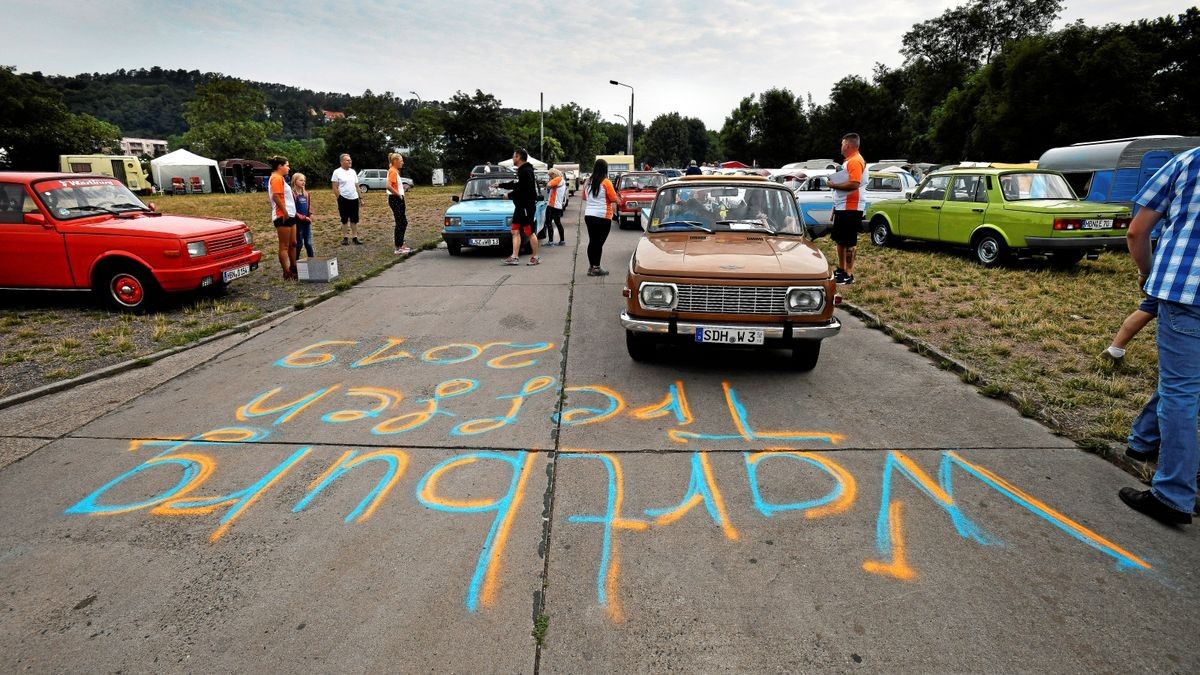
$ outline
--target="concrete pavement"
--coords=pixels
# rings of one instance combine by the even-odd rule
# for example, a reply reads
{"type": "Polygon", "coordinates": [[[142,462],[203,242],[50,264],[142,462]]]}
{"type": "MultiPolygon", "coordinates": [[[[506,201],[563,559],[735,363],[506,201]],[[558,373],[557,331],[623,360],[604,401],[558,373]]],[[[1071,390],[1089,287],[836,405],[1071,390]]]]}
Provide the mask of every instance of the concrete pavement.
{"type": "Polygon", "coordinates": [[[604,255],[611,277],[589,278],[575,208],[567,217],[569,246],[547,249],[539,267],[504,267],[493,251],[427,252],[325,303],[269,326],[104,382],[0,411],[0,510],[0,669],[234,672],[240,670],[523,672],[715,670],[1021,671],[1196,670],[1189,639],[1199,627],[1196,537],[1191,530],[1168,530],[1120,505],[1115,491],[1132,480],[848,316],[814,372],[799,375],[781,367],[782,353],[703,349],[661,350],[654,364],[629,360],[618,321],[625,263],[640,233],[613,230],[604,255]],[[542,649],[530,634],[541,613],[550,620],[542,649]]]}

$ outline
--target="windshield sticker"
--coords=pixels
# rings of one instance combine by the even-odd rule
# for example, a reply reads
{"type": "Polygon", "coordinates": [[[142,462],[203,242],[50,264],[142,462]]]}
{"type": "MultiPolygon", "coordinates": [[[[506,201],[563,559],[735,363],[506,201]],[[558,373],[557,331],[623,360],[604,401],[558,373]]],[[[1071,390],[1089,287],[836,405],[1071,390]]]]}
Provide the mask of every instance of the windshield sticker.
{"type": "Polygon", "coordinates": [[[651,221],[651,227],[655,227],[659,226],[660,222],[661,221],[657,218],[656,218],[651,221]]]}
{"type": "Polygon", "coordinates": [[[759,229],[759,226],[754,224],[737,222],[728,223],[731,230],[755,230],[759,229]]]}
{"type": "Polygon", "coordinates": [[[58,181],[60,189],[71,187],[100,186],[111,185],[115,182],[111,179],[83,179],[81,180],[64,180],[58,181]]]}

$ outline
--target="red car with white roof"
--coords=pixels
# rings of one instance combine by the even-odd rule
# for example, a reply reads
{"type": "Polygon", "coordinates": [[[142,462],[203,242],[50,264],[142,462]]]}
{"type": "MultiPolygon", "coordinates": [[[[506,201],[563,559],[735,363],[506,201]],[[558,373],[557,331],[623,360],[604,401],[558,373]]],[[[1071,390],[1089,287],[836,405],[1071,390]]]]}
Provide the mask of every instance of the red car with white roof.
{"type": "Polygon", "coordinates": [[[92,290],[120,310],[137,311],[145,309],[160,292],[179,292],[222,287],[258,268],[262,252],[252,249],[252,235],[246,225],[236,220],[160,214],[143,203],[119,181],[109,177],[54,173],[0,172],[0,289],[92,290]]]}

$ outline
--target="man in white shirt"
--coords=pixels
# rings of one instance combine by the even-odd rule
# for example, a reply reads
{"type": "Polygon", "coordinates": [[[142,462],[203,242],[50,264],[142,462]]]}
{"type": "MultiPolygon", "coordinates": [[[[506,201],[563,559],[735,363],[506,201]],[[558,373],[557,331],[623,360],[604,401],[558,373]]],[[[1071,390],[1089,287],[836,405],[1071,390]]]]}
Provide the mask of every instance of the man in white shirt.
{"type": "Polygon", "coordinates": [[[338,210],[342,225],[342,245],[347,245],[351,242],[347,235],[353,236],[353,243],[357,245],[363,244],[358,237],[357,228],[359,217],[359,205],[358,178],[356,173],[351,167],[351,157],[347,152],[340,155],[341,166],[332,173],[331,184],[337,198],[338,210]]]}

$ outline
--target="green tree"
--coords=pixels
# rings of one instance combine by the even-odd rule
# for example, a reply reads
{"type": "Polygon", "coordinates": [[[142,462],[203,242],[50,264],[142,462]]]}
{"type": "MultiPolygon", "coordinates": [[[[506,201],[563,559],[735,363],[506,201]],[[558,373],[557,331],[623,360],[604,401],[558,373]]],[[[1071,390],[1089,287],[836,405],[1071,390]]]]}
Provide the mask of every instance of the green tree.
{"type": "Polygon", "coordinates": [[[720,133],[720,143],[722,150],[722,157],[726,159],[739,159],[743,161],[752,161],[757,154],[762,122],[762,110],[752,94],[742,99],[739,104],[726,119],[720,133]]]}
{"type": "Polygon", "coordinates": [[[969,3],[948,9],[940,16],[914,25],[903,37],[902,52],[908,60],[924,59],[934,63],[955,62],[988,63],[1006,43],[1032,36],[1045,34],[1061,12],[1063,0],[973,0],[969,3]]]}
{"type": "Polygon", "coordinates": [[[638,145],[638,161],[657,166],[682,166],[686,164],[691,152],[689,129],[687,122],[676,111],[656,117],[651,123],[638,145]]]}
{"type": "Polygon", "coordinates": [[[445,163],[458,179],[466,178],[473,164],[500,161],[511,156],[512,146],[505,129],[504,119],[499,100],[493,95],[476,90],[475,95],[457,92],[446,105],[445,132],[445,163]]]}
{"type": "Polygon", "coordinates": [[[800,100],[788,90],[773,88],[761,94],[759,98],[759,118],[760,132],[754,154],[754,158],[761,167],[777,167],[802,158],[808,144],[809,126],[800,100]]]}
{"type": "Polygon", "coordinates": [[[401,129],[397,138],[400,144],[408,149],[403,173],[411,177],[418,183],[431,182],[433,169],[442,167],[442,162],[444,125],[443,121],[444,115],[439,109],[427,105],[416,109],[410,119],[401,129]]]}
{"type": "Polygon", "coordinates": [[[195,98],[184,105],[184,116],[189,128],[178,140],[181,146],[201,155],[217,159],[262,157],[266,151],[268,138],[279,133],[283,127],[277,122],[266,120],[266,97],[241,80],[216,79],[196,86],[195,98]]]}
{"type": "Polygon", "coordinates": [[[12,168],[26,170],[55,170],[59,168],[58,155],[63,154],[79,154],[108,151],[119,146],[121,132],[116,126],[87,115],[75,115],[69,111],[58,91],[44,83],[40,75],[17,75],[12,67],[0,67],[0,148],[3,152],[2,162],[12,168]]]}

